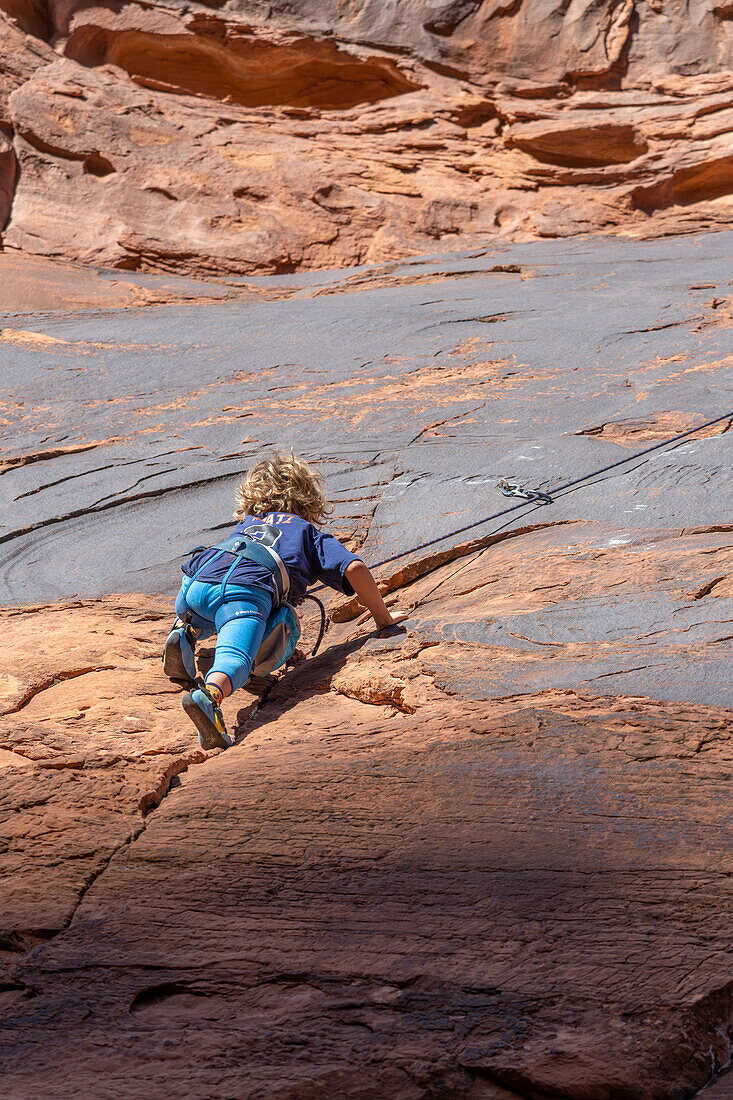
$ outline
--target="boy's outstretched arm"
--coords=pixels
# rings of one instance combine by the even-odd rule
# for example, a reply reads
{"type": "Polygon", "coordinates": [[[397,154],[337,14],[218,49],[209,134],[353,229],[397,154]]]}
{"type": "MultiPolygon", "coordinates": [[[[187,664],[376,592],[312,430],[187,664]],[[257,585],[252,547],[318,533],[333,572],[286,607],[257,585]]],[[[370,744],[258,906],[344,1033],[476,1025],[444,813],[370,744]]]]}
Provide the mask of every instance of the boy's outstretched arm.
{"type": "Polygon", "coordinates": [[[362,561],[353,561],[347,566],[344,575],[353,588],[358,599],[371,613],[379,630],[401,622],[409,617],[409,613],[400,613],[393,617],[385,604],[372,575],[367,566],[362,561]]]}

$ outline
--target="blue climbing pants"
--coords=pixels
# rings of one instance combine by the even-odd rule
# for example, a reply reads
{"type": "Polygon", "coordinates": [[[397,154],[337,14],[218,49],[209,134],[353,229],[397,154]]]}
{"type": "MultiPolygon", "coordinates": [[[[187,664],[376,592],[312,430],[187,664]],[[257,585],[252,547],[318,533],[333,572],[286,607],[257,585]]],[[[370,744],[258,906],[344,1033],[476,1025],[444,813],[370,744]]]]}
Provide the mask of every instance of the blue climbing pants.
{"type": "Polygon", "coordinates": [[[266,622],[272,608],[272,598],[264,589],[253,586],[201,582],[185,576],[175,603],[176,614],[183,620],[189,613],[192,625],[200,631],[199,638],[206,638],[217,634],[214,664],[210,671],[225,674],[231,682],[234,691],[246,683],[265,632],[266,622]]]}

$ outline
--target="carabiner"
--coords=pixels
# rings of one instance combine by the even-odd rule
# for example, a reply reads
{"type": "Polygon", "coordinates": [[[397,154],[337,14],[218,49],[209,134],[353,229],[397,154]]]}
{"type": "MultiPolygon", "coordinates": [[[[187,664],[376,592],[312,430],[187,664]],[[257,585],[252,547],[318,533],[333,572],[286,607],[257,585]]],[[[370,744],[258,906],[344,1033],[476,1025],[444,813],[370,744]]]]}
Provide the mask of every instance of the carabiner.
{"type": "Polygon", "coordinates": [[[496,484],[504,496],[522,499],[528,502],[535,502],[543,504],[551,504],[553,501],[550,495],[538,489],[526,489],[518,483],[510,482],[503,478],[496,484]]]}

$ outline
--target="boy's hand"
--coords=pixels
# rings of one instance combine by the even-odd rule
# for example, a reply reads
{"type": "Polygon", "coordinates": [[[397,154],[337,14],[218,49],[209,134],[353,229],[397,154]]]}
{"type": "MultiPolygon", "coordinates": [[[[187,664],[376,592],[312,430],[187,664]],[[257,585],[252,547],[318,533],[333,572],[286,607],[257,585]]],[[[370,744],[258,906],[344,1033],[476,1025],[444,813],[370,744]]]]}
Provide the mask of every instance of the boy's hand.
{"type": "Polygon", "coordinates": [[[345,575],[352,587],[358,599],[370,612],[374,618],[378,631],[397,625],[410,616],[408,612],[400,612],[393,616],[385,604],[382,596],[367,566],[362,561],[354,561],[345,569],[345,575]]]}
{"type": "Polygon", "coordinates": [[[411,613],[409,612],[400,612],[390,615],[389,621],[383,621],[376,620],[377,631],[385,630],[398,625],[410,617],[411,613]]]}

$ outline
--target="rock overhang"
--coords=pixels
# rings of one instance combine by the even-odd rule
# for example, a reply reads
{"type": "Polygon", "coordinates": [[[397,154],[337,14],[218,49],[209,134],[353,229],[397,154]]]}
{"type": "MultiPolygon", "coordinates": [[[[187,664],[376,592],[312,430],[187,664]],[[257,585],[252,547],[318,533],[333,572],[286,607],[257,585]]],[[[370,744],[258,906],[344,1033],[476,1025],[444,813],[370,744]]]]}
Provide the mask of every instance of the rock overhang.
{"type": "MultiPolygon", "coordinates": [[[[191,4],[175,10],[152,5],[50,5],[54,51],[34,37],[8,47],[5,96],[20,82],[25,92],[1,120],[14,143],[19,169],[5,170],[7,245],[32,252],[135,269],[241,274],[344,265],[421,253],[435,241],[553,236],[612,229],[644,235],[726,224],[730,202],[730,44],[728,23],[705,8],[693,33],[680,7],[663,19],[626,1],[592,7],[573,20],[556,9],[482,5],[413,6],[398,19],[372,3],[348,13],[324,4],[316,11],[275,5],[263,11],[191,4]],[[85,154],[102,158],[118,175],[112,186],[97,189],[74,168],[78,136],[92,130],[85,154]],[[74,206],[88,211],[84,226],[68,215],[74,206]],[[695,63],[684,59],[693,39],[698,43],[695,63]],[[40,199],[55,195],[52,217],[40,199]],[[552,61],[552,72],[534,55],[538,50],[552,61]]],[[[13,4],[11,13],[28,29],[39,6],[13,4]]]]}

